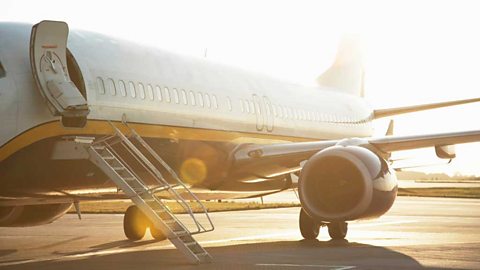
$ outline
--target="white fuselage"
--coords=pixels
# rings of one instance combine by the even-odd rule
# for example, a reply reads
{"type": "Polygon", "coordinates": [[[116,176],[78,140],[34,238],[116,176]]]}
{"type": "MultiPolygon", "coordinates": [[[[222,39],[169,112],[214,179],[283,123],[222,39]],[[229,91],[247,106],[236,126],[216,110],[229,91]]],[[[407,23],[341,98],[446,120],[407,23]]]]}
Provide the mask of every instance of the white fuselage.
{"type": "MultiPolygon", "coordinates": [[[[331,139],[370,136],[372,132],[371,120],[372,112],[363,98],[328,89],[301,86],[275,80],[245,71],[207,62],[203,59],[192,59],[148,47],[98,34],[80,31],[71,31],[68,38],[68,47],[78,64],[85,86],[86,96],[90,110],[89,121],[98,120],[121,121],[123,116],[128,122],[167,127],[188,127],[188,135],[183,132],[157,135],[172,138],[192,138],[192,129],[237,133],[242,134],[234,138],[240,142],[277,142],[281,141],[331,139]]],[[[0,147],[4,148],[20,134],[49,122],[58,121],[59,117],[52,116],[34,83],[29,60],[29,43],[31,26],[22,24],[2,24],[0,28],[0,59],[6,71],[6,77],[0,79],[0,147]]],[[[80,133],[102,133],[91,128],[87,131],[79,129],[65,129],[65,134],[80,133]]],[[[6,159],[13,151],[11,146],[9,151],[0,151],[0,160],[6,159]]],[[[31,138],[31,142],[19,144],[23,147],[47,136],[43,134],[41,138],[31,138]]],[[[205,134],[204,140],[218,140],[205,134]]],[[[59,136],[57,127],[51,135],[59,136]]]]}

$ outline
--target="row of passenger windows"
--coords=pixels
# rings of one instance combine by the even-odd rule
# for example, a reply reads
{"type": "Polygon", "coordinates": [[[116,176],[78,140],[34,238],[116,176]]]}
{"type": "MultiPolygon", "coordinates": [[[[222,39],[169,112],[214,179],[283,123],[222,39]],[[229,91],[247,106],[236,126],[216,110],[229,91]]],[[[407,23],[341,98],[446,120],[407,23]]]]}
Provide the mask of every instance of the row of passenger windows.
{"type": "MultiPolygon", "coordinates": [[[[104,95],[108,92],[113,96],[119,95],[123,97],[129,96],[133,98],[147,99],[152,101],[156,100],[163,102],[180,104],[204,107],[218,109],[219,105],[216,95],[212,94],[184,90],[175,88],[171,89],[157,85],[146,84],[140,83],[136,84],[131,81],[127,83],[122,80],[118,80],[117,83],[111,78],[106,79],[106,83],[101,77],[97,77],[97,82],[99,94],[104,95]]],[[[357,121],[344,117],[320,113],[317,111],[309,111],[301,109],[295,109],[291,107],[266,102],[262,106],[255,104],[253,100],[245,99],[240,99],[240,108],[242,113],[253,114],[257,111],[263,114],[266,112],[274,116],[282,119],[311,121],[322,122],[331,122],[355,124],[367,123],[368,119],[357,121]]],[[[227,96],[226,104],[229,111],[232,111],[232,104],[231,99],[227,96]]]]}
{"type": "MultiPolygon", "coordinates": [[[[183,89],[178,90],[177,88],[170,89],[167,87],[162,87],[158,85],[153,86],[150,84],[146,84],[146,86],[142,83],[135,84],[134,82],[130,81],[126,83],[122,80],[118,80],[117,84],[112,78],[108,78],[105,82],[101,77],[97,77],[97,82],[99,94],[104,95],[108,92],[113,96],[120,95],[125,98],[128,95],[133,98],[147,99],[153,101],[155,100],[162,101],[169,103],[173,102],[177,104],[181,104],[218,109],[219,105],[216,95],[210,95],[207,93],[195,92],[191,90],[187,91],[183,89]]],[[[231,111],[231,103],[230,99],[227,99],[227,105],[231,111]]]]}
{"type": "Polygon", "coordinates": [[[260,108],[257,103],[257,109],[253,100],[244,99],[240,99],[240,104],[241,112],[249,114],[255,114],[255,110],[260,111],[260,113],[266,113],[261,110],[266,110],[269,114],[271,110],[271,112],[274,116],[281,119],[296,120],[312,121],[319,122],[331,122],[353,124],[359,124],[367,122],[368,118],[360,121],[352,119],[348,117],[328,114],[324,114],[317,111],[311,111],[300,109],[296,109],[291,107],[280,105],[267,103],[263,104],[265,109],[260,108]],[[271,109],[268,107],[271,106],[271,109]]]}

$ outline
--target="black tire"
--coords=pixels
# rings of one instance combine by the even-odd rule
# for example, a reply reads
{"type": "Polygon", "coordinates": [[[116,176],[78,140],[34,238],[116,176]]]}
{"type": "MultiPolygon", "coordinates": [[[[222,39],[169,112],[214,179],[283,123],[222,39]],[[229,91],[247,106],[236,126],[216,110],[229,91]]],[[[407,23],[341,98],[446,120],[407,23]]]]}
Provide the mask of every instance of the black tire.
{"type": "Polygon", "coordinates": [[[140,240],[144,237],[146,230],[148,226],[148,220],[146,217],[137,206],[129,206],[126,212],[125,211],[123,226],[124,224],[124,231],[125,235],[129,240],[136,241],[140,240]]]}
{"type": "Polygon", "coordinates": [[[151,225],[150,226],[150,231],[151,235],[155,240],[162,241],[167,239],[166,235],[160,230],[158,230],[153,224],[151,225]]]}
{"type": "Polygon", "coordinates": [[[348,224],[345,222],[333,222],[328,224],[328,231],[331,238],[335,240],[340,240],[345,239],[348,229],[348,224]]]}
{"type": "Polygon", "coordinates": [[[312,240],[317,238],[319,234],[320,226],[320,225],[313,220],[302,208],[300,212],[299,221],[300,232],[305,239],[312,240]]]}

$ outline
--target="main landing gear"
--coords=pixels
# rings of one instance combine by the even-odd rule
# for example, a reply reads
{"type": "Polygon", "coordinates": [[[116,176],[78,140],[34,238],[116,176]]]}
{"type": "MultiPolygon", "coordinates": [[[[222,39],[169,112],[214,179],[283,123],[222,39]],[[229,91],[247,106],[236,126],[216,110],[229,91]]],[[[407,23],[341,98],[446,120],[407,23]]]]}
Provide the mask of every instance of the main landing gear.
{"type": "Polygon", "coordinates": [[[166,239],[166,236],[159,230],[155,228],[155,227],[150,221],[141,211],[137,206],[133,205],[128,207],[127,211],[125,212],[123,224],[124,226],[124,232],[126,236],[129,240],[136,241],[140,240],[144,237],[147,228],[150,228],[150,232],[153,238],[160,241],[166,239]]]}
{"type": "Polygon", "coordinates": [[[302,208],[300,212],[299,225],[302,236],[306,239],[312,240],[317,238],[319,234],[320,227],[327,226],[330,237],[335,240],[340,240],[345,238],[348,230],[348,224],[344,221],[325,223],[318,223],[309,216],[302,208]]]}

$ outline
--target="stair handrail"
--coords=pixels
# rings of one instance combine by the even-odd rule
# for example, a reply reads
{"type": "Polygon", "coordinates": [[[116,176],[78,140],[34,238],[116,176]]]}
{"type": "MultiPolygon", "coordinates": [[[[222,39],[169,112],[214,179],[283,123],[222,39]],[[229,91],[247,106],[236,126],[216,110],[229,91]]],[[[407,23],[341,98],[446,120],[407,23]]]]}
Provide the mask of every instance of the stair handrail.
{"type": "MultiPolygon", "coordinates": [[[[114,130],[116,135],[125,143],[124,147],[135,157],[140,164],[146,164],[149,168],[156,181],[163,185],[168,187],[167,190],[184,209],[191,217],[197,227],[197,233],[204,231],[205,232],[212,231],[214,230],[214,226],[208,213],[208,211],[200,201],[181,180],[175,172],[166,163],[131,127],[124,123],[130,130],[132,134],[134,134],[135,139],[162,165],[183,188],[196,202],[202,209],[210,225],[211,229],[206,229],[197,219],[192,209],[181,195],[165,180],[163,176],[153,164],[141,153],[136,153],[139,149],[116,127],[110,122],[111,125],[114,130]],[[139,157],[142,161],[140,163],[139,157]]],[[[152,195],[156,197],[153,193],[152,195]]]]}

